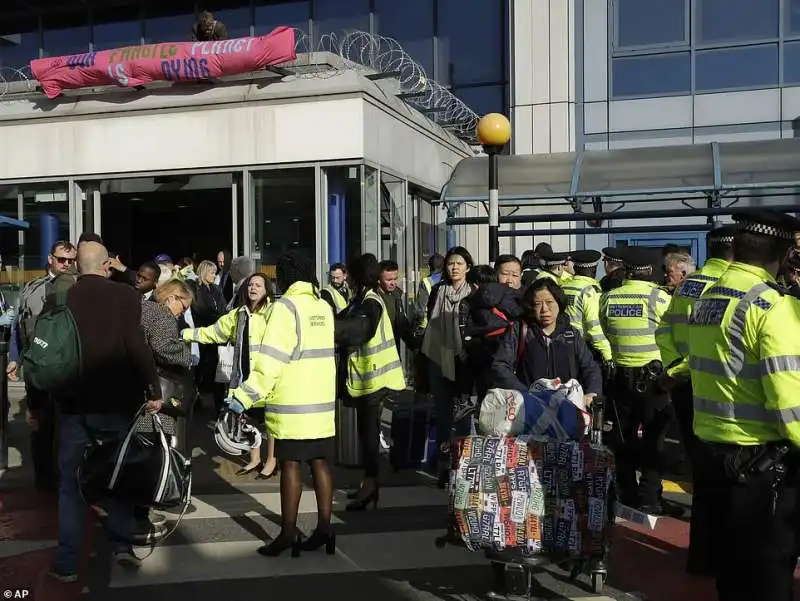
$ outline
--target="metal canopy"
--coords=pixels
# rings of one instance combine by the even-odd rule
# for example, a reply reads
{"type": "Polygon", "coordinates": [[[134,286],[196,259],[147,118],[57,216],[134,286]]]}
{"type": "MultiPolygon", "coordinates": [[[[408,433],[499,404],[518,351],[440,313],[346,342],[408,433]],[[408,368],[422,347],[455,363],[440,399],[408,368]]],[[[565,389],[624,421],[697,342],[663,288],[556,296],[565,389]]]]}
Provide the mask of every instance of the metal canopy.
{"type": "MultiPolygon", "coordinates": [[[[589,199],[629,196],[721,195],[739,190],[775,189],[800,187],[800,138],[760,141],[704,144],[533,155],[503,155],[499,157],[499,187],[501,204],[519,205],[530,204],[538,200],[555,199],[579,202],[589,199]]],[[[483,201],[487,200],[488,158],[482,156],[467,158],[458,163],[442,192],[441,202],[452,203],[483,201]]]]}
{"type": "Polygon", "coordinates": [[[8,217],[0,215],[0,228],[4,228],[9,227],[17,229],[29,229],[29,222],[8,217]]]}

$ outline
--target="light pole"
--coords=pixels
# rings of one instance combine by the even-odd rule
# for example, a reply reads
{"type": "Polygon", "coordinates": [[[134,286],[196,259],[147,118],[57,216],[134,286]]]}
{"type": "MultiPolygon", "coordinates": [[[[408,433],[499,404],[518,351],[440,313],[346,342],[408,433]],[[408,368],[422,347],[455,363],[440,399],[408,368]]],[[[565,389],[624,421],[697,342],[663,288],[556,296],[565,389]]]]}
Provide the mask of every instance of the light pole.
{"type": "Polygon", "coordinates": [[[499,254],[499,240],[498,236],[499,222],[499,195],[498,172],[498,155],[511,138],[511,126],[509,120],[500,113],[491,113],[484,116],[479,120],[476,130],[477,137],[489,159],[488,177],[489,201],[489,261],[493,264],[499,254]]]}

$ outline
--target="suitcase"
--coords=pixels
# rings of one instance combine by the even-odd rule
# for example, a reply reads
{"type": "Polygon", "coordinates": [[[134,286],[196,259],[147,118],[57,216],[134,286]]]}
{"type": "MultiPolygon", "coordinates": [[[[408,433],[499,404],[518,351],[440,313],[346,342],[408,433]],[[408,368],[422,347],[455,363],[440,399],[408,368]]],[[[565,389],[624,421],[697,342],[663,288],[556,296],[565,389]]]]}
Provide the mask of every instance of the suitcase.
{"type": "Polygon", "coordinates": [[[390,437],[392,442],[389,453],[390,464],[394,470],[429,468],[435,467],[436,455],[436,441],[435,420],[432,402],[426,400],[422,402],[408,403],[399,403],[395,402],[390,404],[392,413],[390,431],[390,437]]]}

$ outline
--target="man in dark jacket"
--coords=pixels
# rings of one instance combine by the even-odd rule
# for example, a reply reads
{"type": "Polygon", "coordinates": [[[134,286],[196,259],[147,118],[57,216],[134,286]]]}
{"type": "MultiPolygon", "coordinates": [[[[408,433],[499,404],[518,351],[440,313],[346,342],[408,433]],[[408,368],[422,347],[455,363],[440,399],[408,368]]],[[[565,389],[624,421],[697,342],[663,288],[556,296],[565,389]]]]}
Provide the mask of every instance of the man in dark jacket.
{"type": "MultiPolygon", "coordinates": [[[[78,252],[79,279],[67,294],[67,305],[74,318],[81,346],[82,373],[68,391],[57,396],[57,403],[61,411],[59,459],[60,476],[59,499],[59,539],[55,562],[49,572],[52,577],[62,582],[75,582],[84,533],[85,505],[80,493],[76,471],[90,439],[87,430],[115,432],[122,437],[127,431],[134,415],[146,397],[149,411],[156,411],[161,409],[161,390],[153,356],[146,343],[141,326],[141,296],[131,287],[109,281],[110,259],[107,250],[98,242],[84,242],[78,252]]],[[[129,543],[134,526],[133,505],[115,499],[108,499],[106,504],[115,560],[123,567],[139,567],[140,561],[132,552],[129,543]]]]}
{"type": "Polygon", "coordinates": [[[383,300],[392,326],[398,351],[400,351],[400,341],[404,341],[409,349],[414,349],[414,344],[412,326],[403,306],[403,291],[397,285],[399,266],[394,260],[380,261],[380,276],[378,292],[383,300]]]}
{"type": "Polygon", "coordinates": [[[600,284],[602,292],[607,292],[620,286],[624,278],[625,274],[622,258],[622,248],[607,247],[602,250],[603,255],[604,267],[606,275],[601,279],[600,284]]]}

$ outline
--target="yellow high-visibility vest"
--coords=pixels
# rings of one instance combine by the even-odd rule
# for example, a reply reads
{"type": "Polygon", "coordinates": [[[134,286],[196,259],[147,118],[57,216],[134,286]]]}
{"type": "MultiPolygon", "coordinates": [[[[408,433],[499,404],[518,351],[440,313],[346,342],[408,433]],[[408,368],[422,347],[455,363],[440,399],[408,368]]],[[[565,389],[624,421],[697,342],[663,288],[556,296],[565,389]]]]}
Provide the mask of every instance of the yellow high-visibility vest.
{"type": "Polygon", "coordinates": [[[348,306],[350,300],[348,296],[342,294],[342,292],[331,285],[327,285],[323,290],[327,291],[330,295],[333,300],[335,306],[335,310],[336,314],[337,314],[343,310],[348,306]]]}
{"type": "Polygon", "coordinates": [[[347,376],[346,386],[351,397],[355,398],[367,395],[382,389],[401,391],[405,389],[406,384],[402,366],[397,349],[391,323],[384,302],[377,292],[371,290],[366,293],[364,300],[371,299],[380,303],[382,313],[380,321],[373,337],[365,344],[360,347],[348,357],[347,376]]]}
{"type": "Polygon", "coordinates": [[[661,361],[661,354],[655,339],[655,333],[663,315],[669,305],[670,296],[654,283],[640,280],[624,280],[621,286],[602,295],[600,303],[600,319],[603,330],[610,344],[613,358],[616,364],[625,367],[641,367],[655,360],[661,361]]]}
{"type": "Polygon", "coordinates": [[[714,284],[695,302],[688,325],[689,347],[688,361],[691,372],[694,403],[694,431],[699,438],[706,441],[747,446],[788,439],[796,446],[800,446],[800,313],[800,300],[782,294],[768,285],[775,284],[774,277],[762,268],[734,261],[714,284]]]}
{"type": "Polygon", "coordinates": [[[596,280],[588,276],[576,275],[562,285],[569,302],[566,312],[572,326],[581,333],[589,344],[593,348],[601,355],[604,360],[610,360],[612,356],[610,345],[603,332],[600,320],[600,285],[596,280]]]}

